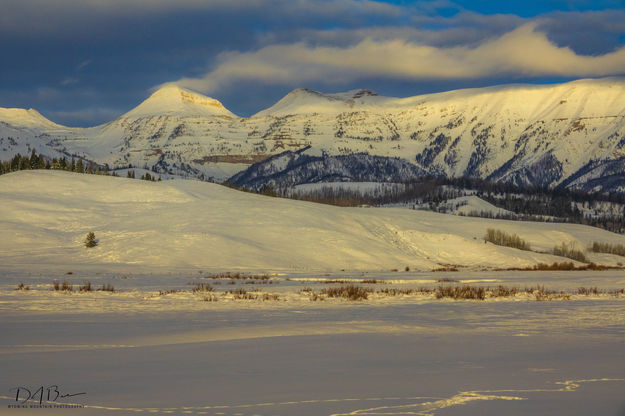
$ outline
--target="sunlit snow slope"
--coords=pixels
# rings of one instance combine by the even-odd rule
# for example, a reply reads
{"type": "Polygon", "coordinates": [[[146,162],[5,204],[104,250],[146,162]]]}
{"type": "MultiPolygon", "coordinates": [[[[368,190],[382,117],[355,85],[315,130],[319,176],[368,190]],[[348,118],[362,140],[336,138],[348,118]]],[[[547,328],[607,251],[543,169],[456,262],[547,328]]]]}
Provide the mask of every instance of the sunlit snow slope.
{"type": "Polygon", "coordinates": [[[239,117],[227,110],[219,101],[170,84],[157,91],[135,109],[104,125],[86,129],[65,128],[33,114],[16,116],[5,110],[0,110],[0,153],[6,159],[18,151],[27,151],[31,146],[53,157],[60,153],[79,156],[113,168],[146,167],[158,172],[223,180],[270,155],[311,146],[309,154],[341,155],[362,152],[381,156],[398,157],[414,164],[429,174],[452,176],[471,176],[519,183],[551,186],[562,185],[589,190],[625,190],[625,78],[580,80],[556,85],[514,85],[462,90],[403,98],[382,97],[368,90],[356,90],[343,93],[327,94],[305,89],[294,90],[274,105],[248,118],[239,117]]]}
{"type": "MultiPolygon", "coordinates": [[[[587,226],[490,220],[392,208],[344,208],[244,193],[218,185],[196,181],[177,180],[156,182],[54,171],[23,171],[0,176],[0,263],[4,268],[39,266],[79,267],[85,266],[106,268],[111,265],[133,265],[146,268],[175,268],[196,267],[205,270],[386,270],[408,266],[412,269],[430,270],[444,264],[456,264],[474,268],[528,266],[541,262],[565,261],[563,258],[486,244],[481,238],[489,227],[517,233],[539,251],[545,251],[562,242],[575,243],[584,248],[594,240],[625,244],[625,237],[587,226]],[[86,234],[93,230],[100,242],[96,248],[86,249],[83,244],[86,234]]],[[[614,265],[620,257],[608,255],[590,255],[591,260],[614,265]]]]}

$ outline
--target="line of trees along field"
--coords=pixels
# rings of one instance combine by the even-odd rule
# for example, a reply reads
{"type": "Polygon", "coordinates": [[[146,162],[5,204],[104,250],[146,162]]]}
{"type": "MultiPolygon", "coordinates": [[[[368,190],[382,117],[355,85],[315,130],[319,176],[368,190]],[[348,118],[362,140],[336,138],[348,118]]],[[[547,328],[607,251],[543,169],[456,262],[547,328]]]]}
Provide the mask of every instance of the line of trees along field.
{"type": "MultiPolygon", "coordinates": [[[[77,160],[73,157],[70,161],[65,157],[49,159],[39,154],[33,149],[30,156],[23,156],[18,153],[14,157],[7,161],[0,161],[0,175],[23,170],[36,170],[40,169],[59,170],[80,173],[103,175],[118,176],[115,172],[109,173],[108,169],[102,167],[90,161],[86,162],[79,158],[77,160]]],[[[140,179],[151,181],[160,181],[161,178],[146,172],[140,179]]],[[[134,170],[128,170],[126,177],[134,179],[135,175],[134,170]]]]}
{"type": "Polygon", "coordinates": [[[625,233],[625,194],[611,193],[612,194],[587,193],[558,188],[553,189],[542,187],[525,187],[473,178],[425,177],[367,191],[320,185],[318,189],[301,191],[286,189],[277,190],[261,188],[260,193],[340,206],[381,206],[397,204],[413,205],[416,209],[426,209],[441,212],[447,212],[446,201],[468,195],[474,195],[499,208],[507,210],[510,214],[494,214],[490,212],[473,212],[467,215],[500,219],[576,223],[593,226],[619,233],[625,233]],[[610,212],[605,212],[606,206],[611,208],[610,212]]]}
{"type": "Polygon", "coordinates": [[[8,173],[23,170],[47,169],[60,170],[82,173],[97,174],[107,174],[108,172],[102,169],[97,165],[91,162],[85,162],[79,158],[77,160],[73,158],[69,160],[65,157],[49,159],[37,154],[34,148],[29,156],[23,156],[18,153],[8,161],[0,161],[0,174],[8,173]]]}

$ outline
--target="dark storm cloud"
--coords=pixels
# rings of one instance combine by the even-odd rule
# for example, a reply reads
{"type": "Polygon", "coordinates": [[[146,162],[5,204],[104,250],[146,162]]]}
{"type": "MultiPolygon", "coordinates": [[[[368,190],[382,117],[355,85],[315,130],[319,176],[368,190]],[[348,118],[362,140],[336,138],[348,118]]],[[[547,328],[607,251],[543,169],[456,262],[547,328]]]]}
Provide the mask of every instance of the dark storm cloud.
{"type": "MultiPolygon", "coordinates": [[[[341,69],[342,63],[325,69],[313,59],[326,59],[317,50],[347,52],[346,57],[354,59],[350,51],[369,53],[378,45],[392,44],[399,55],[404,44],[413,52],[424,45],[439,54],[457,47],[470,59],[470,51],[492,43],[528,24],[534,24],[538,34],[558,48],[569,48],[577,55],[601,55],[618,51],[624,44],[623,11],[616,2],[561,2],[559,9],[547,8],[544,2],[510,2],[503,5],[488,1],[480,2],[438,0],[426,2],[334,0],[72,0],[0,0],[0,51],[5,58],[0,68],[0,107],[35,107],[58,123],[88,125],[103,122],[130,109],[147,96],[150,87],[179,79],[202,80],[216,71],[223,73],[237,63],[236,59],[260,58],[244,62],[251,68],[267,59],[262,51],[285,47],[286,58],[301,53],[321,75],[283,78],[274,75],[250,74],[227,79],[215,88],[197,88],[216,91],[216,97],[236,113],[247,115],[268,106],[291,88],[305,86],[327,90],[343,90],[355,87],[368,87],[389,95],[411,95],[436,89],[484,85],[519,79],[542,80],[565,79],[574,75],[550,71],[528,75],[507,73],[496,76],[467,67],[467,72],[478,74],[470,79],[427,78],[417,73],[410,76],[370,68],[351,78],[341,69]],[[338,83],[323,82],[330,76],[338,83]]],[[[293,60],[286,59],[284,66],[306,74],[294,66],[293,60]]]]}
{"type": "Polygon", "coordinates": [[[625,10],[611,10],[609,11],[599,11],[556,13],[549,14],[539,27],[548,33],[550,39],[560,46],[569,46],[580,54],[593,55],[608,53],[623,45],[625,30],[625,10]]]}

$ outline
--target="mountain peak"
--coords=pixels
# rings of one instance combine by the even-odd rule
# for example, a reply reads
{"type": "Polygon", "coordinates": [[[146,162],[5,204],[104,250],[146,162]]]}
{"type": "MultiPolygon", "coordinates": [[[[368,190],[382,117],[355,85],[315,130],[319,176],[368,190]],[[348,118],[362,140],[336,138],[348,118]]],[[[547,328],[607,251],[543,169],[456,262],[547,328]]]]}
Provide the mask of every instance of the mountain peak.
{"type": "Polygon", "coordinates": [[[359,89],[338,93],[323,93],[306,88],[299,88],[290,92],[275,104],[271,107],[256,114],[255,116],[280,115],[291,113],[322,113],[340,111],[362,105],[366,106],[376,104],[371,99],[372,97],[379,98],[378,94],[366,89],[359,89]]]}
{"type": "Polygon", "coordinates": [[[376,97],[380,95],[368,89],[356,89],[341,93],[327,94],[327,96],[340,99],[349,99],[353,100],[370,97],[376,97]]]}
{"type": "Polygon", "coordinates": [[[6,123],[13,124],[17,126],[34,127],[44,127],[48,128],[63,127],[48,119],[36,110],[31,108],[30,109],[14,108],[0,108],[0,120],[6,123]]]}
{"type": "Polygon", "coordinates": [[[380,95],[368,89],[358,89],[337,93],[323,93],[307,88],[298,88],[287,94],[283,99],[290,98],[316,97],[328,100],[351,100],[366,97],[375,97],[380,95]]]}
{"type": "Polygon", "coordinates": [[[222,116],[235,117],[237,116],[225,108],[222,103],[215,99],[208,97],[196,92],[182,88],[174,84],[166,84],[157,90],[137,107],[125,114],[125,117],[141,117],[162,115],[197,116],[222,116]]]}
{"type": "Polygon", "coordinates": [[[364,89],[360,89],[362,90],[357,90],[354,95],[353,98],[358,98],[366,96],[376,96],[380,95],[370,90],[364,89]]]}

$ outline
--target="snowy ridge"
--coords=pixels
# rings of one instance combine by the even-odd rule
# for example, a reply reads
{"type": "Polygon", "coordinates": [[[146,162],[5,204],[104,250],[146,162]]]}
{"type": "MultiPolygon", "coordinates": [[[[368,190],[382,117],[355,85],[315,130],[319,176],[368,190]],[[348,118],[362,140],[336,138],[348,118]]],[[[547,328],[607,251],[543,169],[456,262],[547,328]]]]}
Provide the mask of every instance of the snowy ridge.
{"type": "Polygon", "coordinates": [[[0,149],[3,159],[13,156],[18,146],[6,145],[7,137],[18,138],[23,147],[40,142],[43,134],[49,154],[59,153],[72,154],[115,168],[138,166],[173,175],[224,180],[254,163],[288,150],[295,151],[309,147],[306,154],[335,156],[360,153],[402,159],[430,175],[467,176],[517,183],[607,191],[623,189],[623,173],[616,161],[625,159],[625,78],[607,78],[582,80],[554,85],[511,85],[462,90],[404,98],[382,97],[366,90],[327,94],[301,88],[291,92],[273,106],[248,118],[239,118],[223,107],[217,100],[171,85],[163,87],[136,108],[110,123],[89,129],[75,129],[35,122],[36,114],[18,117],[0,111],[0,138],[6,140],[0,149]]]}
{"type": "Polygon", "coordinates": [[[52,128],[63,127],[46,118],[35,109],[7,108],[0,108],[0,122],[8,124],[16,127],[39,128],[52,128]]]}
{"type": "MultiPolygon", "coordinates": [[[[431,270],[445,264],[452,264],[478,269],[485,267],[528,267],[540,262],[569,261],[564,258],[542,253],[563,242],[585,248],[594,241],[625,244],[625,237],[592,227],[570,224],[520,222],[455,216],[430,212],[388,208],[345,208],[245,193],[214,184],[181,180],[153,182],[94,175],[75,174],[59,171],[22,171],[0,176],[0,230],[12,237],[0,240],[0,263],[5,267],[20,267],[31,264],[91,266],[104,268],[114,265],[138,265],[157,268],[195,267],[226,270],[387,270],[408,266],[413,270],[431,270]],[[536,252],[485,244],[482,238],[489,227],[518,235],[529,242],[536,252]],[[99,241],[97,248],[85,249],[83,241],[89,231],[94,231],[99,241]]],[[[615,264],[623,259],[619,256],[589,253],[590,260],[605,264],[615,264]]]]}
{"type": "Polygon", "coordinates": [[[304,88],[293,90],[275,104],[269,108],[255,114],[253,117],[261,117],[272,116],[276,117],[292,114],[309,114],[334,113],[348,110],[356,108],[368,108],[380,110],[380,104],[393,100],[386,97],[379,97],[378,94],[368,90],[353,90],[342,93],[327,94],[304,88]]]}

